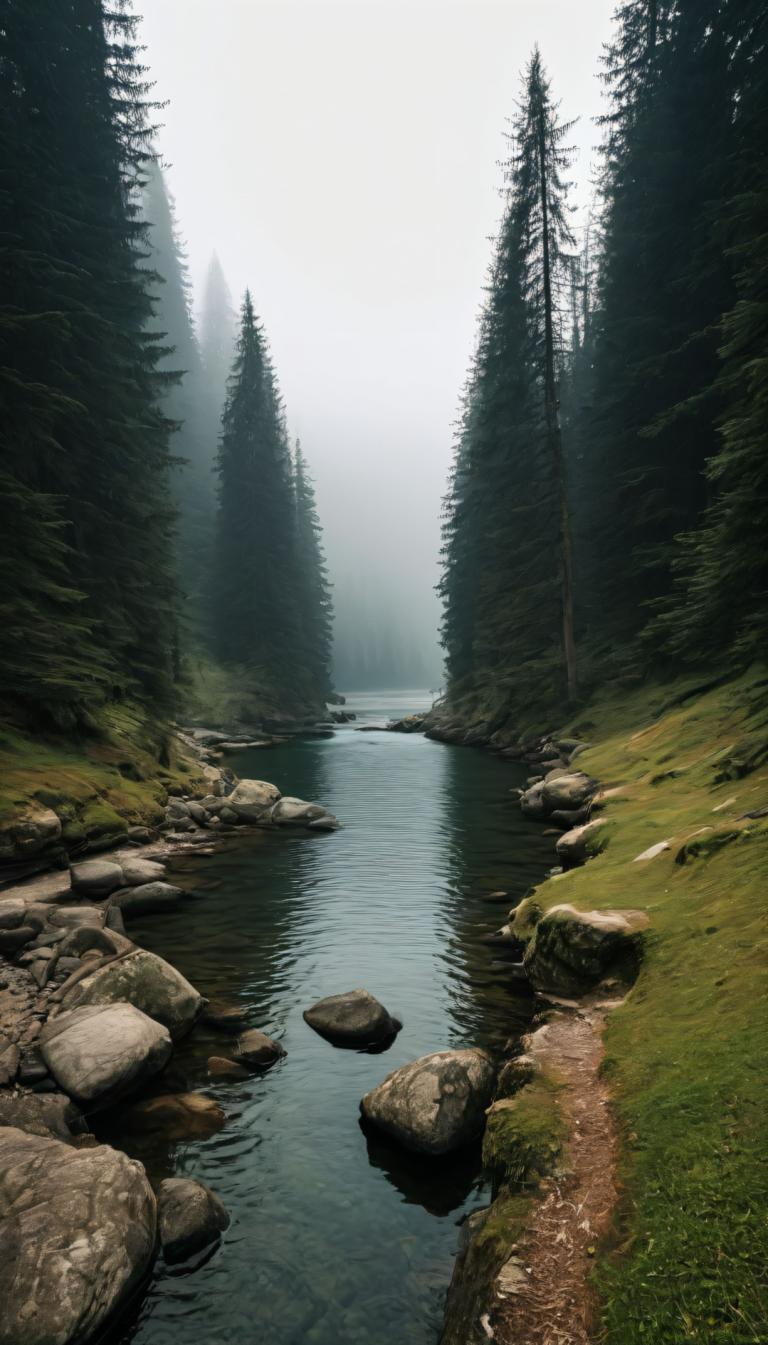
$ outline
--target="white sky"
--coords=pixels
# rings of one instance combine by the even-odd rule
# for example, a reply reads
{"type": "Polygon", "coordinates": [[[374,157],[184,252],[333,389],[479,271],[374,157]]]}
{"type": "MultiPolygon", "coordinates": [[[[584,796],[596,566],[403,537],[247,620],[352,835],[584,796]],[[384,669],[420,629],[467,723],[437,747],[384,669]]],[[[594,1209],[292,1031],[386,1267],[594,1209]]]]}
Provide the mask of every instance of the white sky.
{"type": "Polygon", "coordinates": [[[167,0],[135,0],[156,97],[167,100],[159,142],[197,285],[215,247],[235,297],[249,284],[269,335],[293,433],[299,433],[316,477],[326,545],[340,602],[350,575],[368,586],[372,603],[395,601],[409,620],[434,629],[439,504],[451,455],[452,425],[474,338],[475,320],[500,207],[498,193],[505,121],[513,112],[520,72],[537,40],[565,118],[581,116],[572,138],[578,148],[576,200],[585,201],[601,89],[595,73],[616,0],[167,0]]]}

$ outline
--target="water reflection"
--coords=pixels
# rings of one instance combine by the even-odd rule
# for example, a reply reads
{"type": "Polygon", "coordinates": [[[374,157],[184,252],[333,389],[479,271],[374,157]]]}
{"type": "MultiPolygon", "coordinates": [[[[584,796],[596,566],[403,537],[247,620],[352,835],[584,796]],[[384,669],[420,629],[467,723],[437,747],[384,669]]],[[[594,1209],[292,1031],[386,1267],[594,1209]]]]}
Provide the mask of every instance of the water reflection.
{"type": "MultiPolygon", "coordinates": [[[[146,1162],[154,1178],[174,1173],[201,1177],[220,1193],[233,1218],[223,1245],[193,1277],[170,1276],[160,1266],[137,1320],[117,1338],[141,1345],[218,1345],[257,1338],[266,1345],[401,1345],[426,1345],[436,1340],[457,1240],[456,1221],[485,1199],[474,1150],[433,1166],[359,1127],[359,1099],[395,1066],[445,1046],[479,1044],[495,1049],[528,1019],[529,1007],[514,994],[505,961],[483,939],[500,923],[504,908],[485,899],[501,886],[516,900],[547,866],[549,845],[522,822],[506,791],[519,780],[515,766],[411,736],[356,732],[353,725],[334,736],[237,756],[238,773],[274,780],[284,792],[321,800],[344,821],[344,830],[331,835],[253,833],[230,841],[211,858],[188,854],[178,859],[173,879],[197,894],[179,913],[152,916],[132,930],[136,939],[173,961],[206,996],[237,1001],[252,1024],[283,1040],[288,1058],[266,1075],[234,1081],[208,1079],[207,1057],[227,1054],[227,1035],[203,1024],[179,1047],[174,1064],[188,1086],[213,1096],[227,1114],[227,1126],[209,1140],[170,1144],[120,1133],[119,1117],[104,1123],[104,1130],[146,1162]],[[390,1049],[381,1055],[338,1050],[304,1024],[301,1011],[322,997],[359,986],[370,989],[404,1025],[390,1049]]],[[[420,707],[415,695],[394,702],[369,697],[351,705],[373,722],[420,707]]]]}

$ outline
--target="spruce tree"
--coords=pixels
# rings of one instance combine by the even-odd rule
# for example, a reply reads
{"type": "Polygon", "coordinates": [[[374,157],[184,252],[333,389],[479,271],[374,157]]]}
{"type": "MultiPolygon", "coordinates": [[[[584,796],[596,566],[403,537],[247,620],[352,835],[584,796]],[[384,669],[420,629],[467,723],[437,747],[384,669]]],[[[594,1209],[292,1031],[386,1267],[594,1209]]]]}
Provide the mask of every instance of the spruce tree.
{"type": "Polygon", "coordinates": [[[562,173],[570,158],[562,142],[569,127],[558,124],[537,50],[526,71],[522,103],[515,121],[506,208],[490,278],[475,360],[466,391],[444,527],[444,570],[441,588],[445,603],[443,632],[451,701],[464,701],[488,723],[518,722],[542,707],[554,705],[575,688],[569,518],[558,402],[558,381],[562,363],[561,304],[570,270],[570,234],[562,173]]]}
{"type": "Polygon", "coordinates": [[[299,610],[296,577],[296,520],[290,455],[281,401],[263,330],[256,317],[250,293],[246,291],[241,311],[240,329],[223,415],[218,458],[219,498],[217,529],[215,612],[217,647],[223,661],[248,666],[272,688],[293,688],[302,675],[297,663],[299,646],[299,610]]]}
{"type": "MultiPolygon", "coordinates": [[[[176,636],[170,560],[172,515],[168,490],[168,423],[158,404],[165,381],[157,369],[157,342],[148,331],[151,305],[140,263],[146,235],[136,215],[135,183],[149,140],[147,89],[138,59],[133,19],[123,11],[108,14],[99,0],[44,0],[39,6],[9,5],[0,29],[3,177],[0,186],[0,232],[3,236],[2,411],[8,446],[9,499],[25,502],[9,519],[9,536],[30,554],[30,571],[41,574],[40,620],[55,619],[64,645],[73,649],[77,624],[94,635],[82,639],[71,675],[57,685],[47,675],[18,682],[16,702],[67,723],[106,695],[138,695],[157,708],[171,704],[176,636]],[[40,507],[40,539],[31,537],[32,491],[40,507]],[[52,540],[49,562],[40,543],[47,532],[52,540]]],[[[35,615],[19,594],[19,621],[30,625],[35,615]]],[[[47,646],[54,662],[56,628],[47,646]]],[[[15,630],[23,629],[12,613],[8,619],[15,630]]]]}
{"type": "Polygon", "coordinates": [[[218,255],[214,252],[211,258],[205,280],[200,325],[201,356],[211,398],[217,407],[217,420],[220,416],[226,395],[227,383],[235,351],[236,319],[229,290],[218,255]]]}
{"type": "Polygon", "coordinates": [[[300,443],[297,438],[294,454],[293,479],[296,517],[297,576],[299,588],[299,624],[303,664],[311,691],[326,700],[332,691],[331,661],[333,638],[333,611],[328,573],[322,546],[322,532],[317,511],[314,487],[300,443]]]}
{"type": "Polygon", "coordinates": [[[176,561],[185,622],[191,633],[201,634],[209,622],[209,587],[212,558],[215,499],[214,465],[220,408],[207,386],[191,314],[190,285],[184,248],[177,229],[173,202],[169,195],[160,163],[151,158],[144,168],[143,210],[147,223],[150,248],[148,284],[153,296],[154,312],[149,328],[163,342],[159,368],[171,377],[161,407],[177,429],[171,444],[176,462],[171,484],[178,513],[176,561]]]}

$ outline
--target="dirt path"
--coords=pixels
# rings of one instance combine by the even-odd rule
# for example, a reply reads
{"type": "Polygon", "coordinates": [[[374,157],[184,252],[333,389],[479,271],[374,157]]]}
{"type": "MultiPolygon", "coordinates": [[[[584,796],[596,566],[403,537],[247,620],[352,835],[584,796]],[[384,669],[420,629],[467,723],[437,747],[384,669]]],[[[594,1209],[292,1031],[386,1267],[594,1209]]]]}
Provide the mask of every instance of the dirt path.
{"type": "Polygon", "coordinates": [[[564,1082],[561,1097],[570,1136],[561,1176],[542,1181],[540,1199],[534,1207],[524,1234],[496,1282],[495,1305],[485,1331],[498,1345],[590,1345],[591,1298],[589,1276],[597,1241],[608,1227],[616,1198],[615,1175],[616,1141],[607,1088],[598,1075],[603,1054],[602,1031],[607,1011],[615,1005],[604,1004],[564,1011],[532,1036],[528,1052],[564,1082]]]}

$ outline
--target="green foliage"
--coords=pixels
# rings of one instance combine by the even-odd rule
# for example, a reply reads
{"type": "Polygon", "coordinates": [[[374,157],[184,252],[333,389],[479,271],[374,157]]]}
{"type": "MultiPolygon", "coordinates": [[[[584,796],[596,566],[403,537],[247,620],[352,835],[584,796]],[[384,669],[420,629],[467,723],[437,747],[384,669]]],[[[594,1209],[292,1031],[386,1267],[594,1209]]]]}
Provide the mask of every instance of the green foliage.
{"type": "Polygon", "coordinates": [[[0,683],[7,705],[62,723],[84,718],[105,698],[137,695],[156,708],[171,704],[176,636],[171,561],[172,512],[168,489],[168,422],[159,406],[165,379],[158,371],[157,340],[146,330],[152,309],[140,263],[146,235],[136,213],[134,186],[147,148],[149,107],[131,19],[123,10],[108,14],[100,0],[46,0],[39,6],[11,5],[0,28],[0,224],[2,277],[0,323],[0,392],[4,437],[3,546],[12,564],[4,602],[5,636],[0,654],[0,683]],[[18,640],[29,640],[28,666],[18,640]]]}
{"type": "Polygon", "coordinates": [[[260,682],[283,687],[287,700],[303,693],[310,705],[330,694],[330,598],[321,547],[312,486],[301,451],[292,463],[282,403],[263,330],[254,313],[250,292],[246,291],[241,314],[241,325],[223,418],[218,460],[219,488],[216,553],[215,617],[218,655],[225,664],[247,665],[260,682]]]}
{"type": "Polygon", "coordinates": [[[562,175],[571,157],[561,143],[569,127],[558,124],[539,56],[535,51],[526,74],[523,101],[514,128],[505,213],[493,263],[474,365],[467,384],[444,526],[444,571],[441,589],[445,602],[444,637],[451,699],[464,698],[471,706],[486,702],[513,715],[533,703],[551,703],[565,688],[565,662],[561,636],[563,568],[562,469],[551,413],[551,365],[560,342],[546,294],[557,295],[570,271],[570,236],[562,175]]]}

